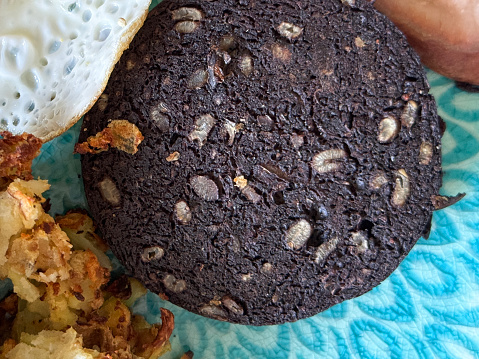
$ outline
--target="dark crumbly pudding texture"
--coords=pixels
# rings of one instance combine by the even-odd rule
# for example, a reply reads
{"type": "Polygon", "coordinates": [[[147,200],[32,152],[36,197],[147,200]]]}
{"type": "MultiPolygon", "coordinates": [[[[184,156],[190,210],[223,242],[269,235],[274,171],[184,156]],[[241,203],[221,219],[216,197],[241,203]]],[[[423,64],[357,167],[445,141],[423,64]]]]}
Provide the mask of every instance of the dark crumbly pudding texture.
{"type": "Polygon", "coordinates": [[[437,195],[441,184],[440,142],[441,132],[435,105],[422,66],[401,33],[386,18],[361,1],[339,1],[237,0],[207,1],[166,0],[156,7],[115,69],[103,96],[85,118],[80,141],[104,129],[111,119],[125,119],[138,125],[145,138],[135,156],[114,149],[95,155],[85,155],[82,160],[85,187],[91,210],[104,236],[122,263],[153,292],[165,294],[171,302],[201,315],[237,323],[257,325],[274,324],[306,318],[344,300],[359,296],[380,283],[393,271],[423,233],[428,232],[433,209],[430,196],[437,195]]]}

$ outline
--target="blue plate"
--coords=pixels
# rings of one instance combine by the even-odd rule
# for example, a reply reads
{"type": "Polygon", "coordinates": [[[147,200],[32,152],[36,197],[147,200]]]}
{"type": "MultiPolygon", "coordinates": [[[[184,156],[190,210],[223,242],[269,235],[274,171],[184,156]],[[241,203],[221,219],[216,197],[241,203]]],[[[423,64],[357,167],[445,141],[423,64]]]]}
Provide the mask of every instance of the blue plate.
{"type": "MultiPolygon", "coordinates": [[[[434,214],[430,238],[420,240],[396,271],[380,285],[365,295],[338,305],[313,317],[290,324],[264,327],[253,327],[229,324],[201,317],[183,310],[150,293],[137,301],[133,309],[152,322],[160,321],[160,307],[166,307],[175,314],[176,328],[171,340],[173,350],[163,358],[179,358],[186,350],[192,350],[197,358],[438,358],[477,358],[479,354],[479,119],[479,94],[466,93],[458,89],[453,82],[429,71],[428,77],[438,104],[440,116],[447,122],[447,130],[443,138],[443,156],[444,184],[441,191],[445,195],[455,195],[460,192],[467,192],[466,197],[455,205],[434,214]]],[[[53,187],[47,194],[52,204],[51,214],[62,213],[70,209],[86,206],[80,174],[80,158],[72,153],[82,124],[78,123],[62,136],[44,145],[41,156],[34,162],[34,175],[49,180],[53,187]]]]}

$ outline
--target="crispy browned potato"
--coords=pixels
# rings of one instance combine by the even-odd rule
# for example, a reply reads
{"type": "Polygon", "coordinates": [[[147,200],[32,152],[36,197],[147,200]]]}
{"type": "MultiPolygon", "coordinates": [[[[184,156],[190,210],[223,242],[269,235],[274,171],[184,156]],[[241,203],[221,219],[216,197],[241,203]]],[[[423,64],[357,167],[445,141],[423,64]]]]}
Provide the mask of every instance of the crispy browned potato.
{"type": "Polygon", "coordinates": [[[95,350],[84,348],[81,336],[78,336],[74,329],[70,328],[63,332],[61,331],[44,330],[37,334],[31,334],[23,333],[18,343],[12,340],[5,342],[2,349],[0,349],[0,359],[24,359],[28,358],[43,359],[75,359],[79,358],[88,359],[103,359],[112,358],[111,356],[107,356],[95,350]]]}
{"type": "Polygon", "coordinates": [[[15,340],[11,339],[7,339],[0,348],[0,359],[7,359],[7,355],[17,344],[17,342],[15,340]]]}
{"type": "Polygon", "coordinates": [[[89,217],[85,211],[77,210],[67,212],[65,216],[57,216],[56,221],[64,232],[67,234],[75,250],[91,250],[96,256],[101,265],[109,270],[112,269],[111,263],[108,257],[105,253],[108,249],[108,247],[104,241],[95,233],[96,227],[93,222],[93,220],[89,217]]]}
{"type": "MultiPolygon", "coordinates": [[[[96,359],[155,359],[170,349],[169,338],[174,327],[174,318],[172,312],[162,309],[162,324],[149,325],[142,316],[132,316],[129,307],[147,290],[134,278],[121,277],[105,288],[110,278],[111,263],[105,253],[108,248],[97,234],[92,220],[83,211],[72,211],[58,218],[58,223],[43,210],[45,200],[41,194],[50,188],[47,181],[31,180],[31,161],[35,156],[36,140],[29,136],[9,136],[5,139],[0,139],[0,177],[0,182],[6,185],[0,192],[0,279],[9,278],[13,283],[15,293],[0,301],[0,359],[34,358],[39,359],[71,359],[75,358],[96,359]],[[17,167],[9,168],[13,164],[17,167]]],[[[143,136],[120,120],[111,125],[105,133],[112,138],[109,145],[134,153],[143,136]]]]}
{"type": "Polygon", "coordinates": [[[161,316],[162,324],[160,325],[156,324],[150,327],[146,327],[140,328],[139,321],[136,324],[136,330],[137,340],[135,344],[134,351],[135,355],[149,359],[156,359],[167,351],[169,350],[169,340],[174,328],[174,317],[171,312],[161,307],[161,316]]]}
{"type": "Polygon", "coordinates": [[[116,148],[130,154],[135,154],[138,150],[138,146],[144,138],[137,126],[125,120],[113,120],[108,126],[108,127],[95,135],[88,138],[86,142],[80,143],[75,146],[75,152],[80,154],[93,153],[99,153],[107,150],[111,147],[116,148]]]}
{"type": "Polygon", "coordinates": [[[15,136],[8,132],[0,132],[0,134],[3,138],[0,142],[0,191],[5,189],[6,185],[17,178],[28,180],[33,179],[31,168],[33,159],[39,155],[42,144],[41,140],[32,135],[26,134],[15,136]]]}

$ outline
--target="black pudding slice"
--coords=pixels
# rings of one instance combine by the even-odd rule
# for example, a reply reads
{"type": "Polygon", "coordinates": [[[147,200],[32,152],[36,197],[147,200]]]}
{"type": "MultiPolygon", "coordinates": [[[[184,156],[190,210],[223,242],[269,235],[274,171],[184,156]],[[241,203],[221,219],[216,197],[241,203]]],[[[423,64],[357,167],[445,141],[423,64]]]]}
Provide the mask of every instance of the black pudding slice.
{"type": "Polygon", "coordinates": [[[440,123],[420,60],[394,25],[364,1],[248,0],[195,1],[165,0],[155,8],[114,71],[102,98],[86,116],[81,134],[82,141],[106,127],[109,120],[124,119],[137,124],[145,138],[135,156],[114,149],[81,158],[85,187],[91,211],[110,247],[127,269],[153,292],[166,295],[171,302],[193,312],[220,320],[253,325],[277,324],[309,317],[338,303],[367,292],[391,274],[422,234],[428,231],[433,211],[431,196],[437,195],[441,184],[440,123]]]}

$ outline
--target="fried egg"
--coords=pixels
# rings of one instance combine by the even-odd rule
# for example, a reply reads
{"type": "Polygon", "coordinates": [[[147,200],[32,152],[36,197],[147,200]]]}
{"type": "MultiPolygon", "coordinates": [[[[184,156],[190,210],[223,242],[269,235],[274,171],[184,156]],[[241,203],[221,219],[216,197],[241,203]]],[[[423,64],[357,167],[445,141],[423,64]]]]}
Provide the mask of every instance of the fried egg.
{"type": "Polygon", "coordinates": [[[143,23],[152,0],[0,0],[0,129],[17,134],[28,132],[46,141],[62,133],[74,124],[94,103],[105,87],[109,76],[119,58],[143,23]]]}

